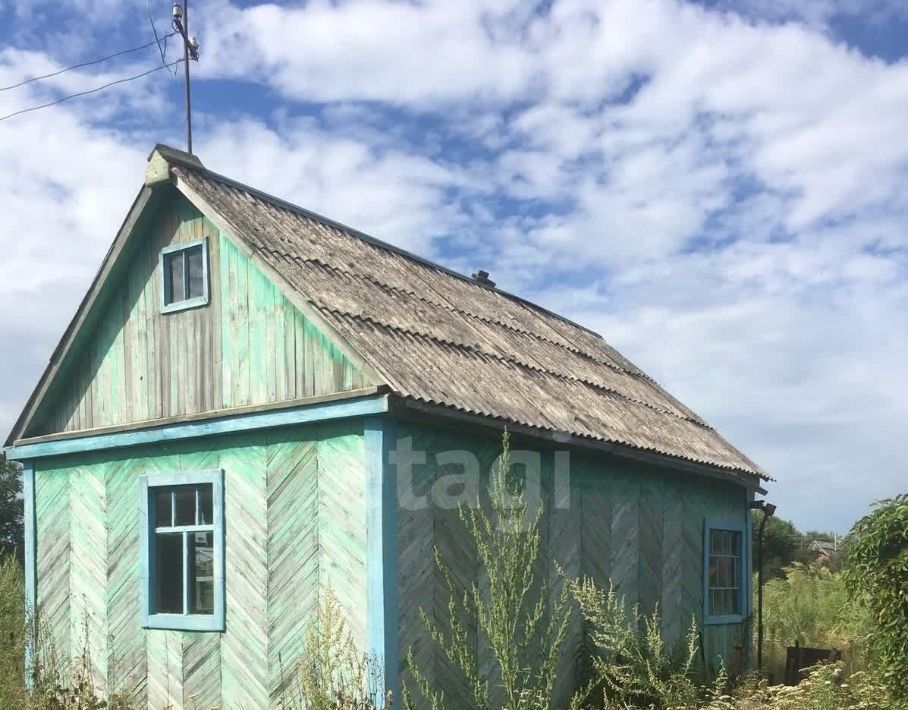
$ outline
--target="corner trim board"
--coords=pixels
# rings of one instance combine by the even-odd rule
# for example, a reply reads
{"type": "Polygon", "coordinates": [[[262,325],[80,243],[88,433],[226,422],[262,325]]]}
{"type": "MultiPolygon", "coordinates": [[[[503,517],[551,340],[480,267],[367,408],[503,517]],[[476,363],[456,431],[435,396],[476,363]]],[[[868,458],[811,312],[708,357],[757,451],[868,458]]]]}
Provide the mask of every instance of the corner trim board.
{"type": "Polygon", "coordinates": [[[8,458],[16,460],[30,459],[115,448],[143,445],[169,441],[209,436],[346,418],[382,414],[388,411],[388,395],[381,394],[335,402],[329,402],[262,413],[251,413],[203,421],[176,424],[139,430],[66,439],[30,444],[24,443],[10,447],[6,450],[8,458]]]}
{"type": "MultiPolygon", "coordinates": [[[[23,524],[24,528],[25,596],[26,617],[30,630],[35,628],[33,623],[36,612],[37,588],[37,554],[36,539],[35,476],[34,465],[31,460],[24,460],[22,464],[24,510],[23,524]]],[[[34,633],[29,633],[26,643],[24,665],[26,687],[31,691],[33,677],[34,633]]]]}
{"type": "Polygon", "coordinates": [[[395,698],[399,698],[399,641],[398,637],[399,617],[397,540],[397,491],[396,466],[391,466],[390,453],[395,436],[393,422],[389,417],[372,416],[364,420],[364,442],[366,471],[367,531],[367,646],[369,655],[378,660],[385,688],[377,689],[376,707],[383,707],[383,694],[390,690],[395,698]]]}

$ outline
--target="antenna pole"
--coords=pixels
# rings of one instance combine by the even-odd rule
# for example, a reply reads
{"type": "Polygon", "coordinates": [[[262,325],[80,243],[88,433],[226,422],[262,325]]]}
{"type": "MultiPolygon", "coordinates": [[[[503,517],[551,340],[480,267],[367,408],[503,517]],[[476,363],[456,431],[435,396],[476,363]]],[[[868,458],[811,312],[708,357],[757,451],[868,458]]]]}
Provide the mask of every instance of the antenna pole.
{"type": "Polygon", "coordinates": [[[189,42],[189,0],[183,0],[183,30],[182,35],[184,42],[184,62],[185,84],[186,131],[187,152],[192,154],[193,150],[192,139],[191,93],[190,72],[189,57],[190,59],[189,42]]]}

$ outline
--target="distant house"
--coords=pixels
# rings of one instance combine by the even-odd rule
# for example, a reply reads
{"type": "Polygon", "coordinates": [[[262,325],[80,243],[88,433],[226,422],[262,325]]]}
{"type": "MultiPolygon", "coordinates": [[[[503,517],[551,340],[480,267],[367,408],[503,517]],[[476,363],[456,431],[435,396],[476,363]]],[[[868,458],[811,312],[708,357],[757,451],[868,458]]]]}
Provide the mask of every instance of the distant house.
{"type": "MultiPolygon", "coordinates": [[[[693,614],[703,626],[702,655],[711,667],[729,663],[734,645],[748,643],[750,544],[749,505],[767,475],[595,333],[495,287],[484,274],[471,279],[205,169],[196,157],[159,145],[150,157],[144,185],[8,441],[8,455],[25,465],[27,596],[59,655],[80,657],[86,630],[94,680],[105,691],[133,694],[146,707],[278,707],[291,684],[319,599],[332,584],[363,650],[376,656],[389,688],[399,689],[401,660],[408,648],[455,706],[465,691],[423,629],[418,612],[438,613],[447,600],[431,552],[437,546],[463,586],[478,578],[477,556],[456,515],[472,474],[484,485],[507,425],[527,479],[535,466],[544,512],[543,559],[550,570],[556,560],[568,573],[616,583],[631,603],[662,610],[667,639],[681,640],[693,614]]],[[[577,633],[564,657],[564,694],[573,679],[577,633]]]]}
{"type": "Polygon", "coordinates": [[[837,538],[832,541],[814,539],[808,547],[808,551],[812,553],[815,561],[830,565],[838,561],[841,555],[841,547],[837,538]]]}

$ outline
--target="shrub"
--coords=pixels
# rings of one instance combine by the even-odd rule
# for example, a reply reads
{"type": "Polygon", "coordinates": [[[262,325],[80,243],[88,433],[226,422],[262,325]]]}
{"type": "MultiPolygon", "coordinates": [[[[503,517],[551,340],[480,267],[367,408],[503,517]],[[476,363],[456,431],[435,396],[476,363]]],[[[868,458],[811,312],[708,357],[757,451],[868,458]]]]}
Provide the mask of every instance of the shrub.
{"type": "MultiPolygon", "coordinates": [[[[571,583],[572,594],[579,604],[592,646],[593,677],[581,694],[589,698],[601,694],[603,708],[697,708],[710,691],[702,686],[702,675],[697,666],[699,639],[696,621],[692,618],[686,642],[669,649],[661,635],[661,619],[658,609],[651,615],[642,615],[638,606],[629,607],[612,585],[607,591],[598,588],[591,580],[579,579],[571,583]]],[[[723,671],[716,681],[716,689],[724,686],[726,679],[723,671]]]]}
{"type": "Polygon", "coordinates": [[[808,677],[797,686],[769,685],[764,678],[753,676],[740,683],[733,691],[727,694],[714,694],[710,701],[702,706],[703,710],[904,710],[904,705],[890,699],[884,686],[867,672],[855,672],[846,681],[841,663],[820,665],[810,669],[808,677]]]}
{"type": "Polygon", "coordinates": [[[30,623],[26,618],[23,572],[16,557],[11,554],[0,556],[0,710],[98,710],[105,708],[112,710],[127,710],[134,705],[130,698],[119,696],[104,699],[94,686],[92,679],[87,624],[84,631],[82,656],[71,664],[61,662],[40,624],[30,623]],[[27,692],[25,685],[25,651],[30,635],[34,649],[32,673],[32,693],[27,692]]]}
{"type": "MultiPolygon", "coordinates": [[[[332,587],[328,586],[323,602],[319,603],[315,623],[307,635],[304,657],[299,666],[298,675],[299,706],[308,710],[372,710],[383,707],[387,710],[391,708],[390,692],[382,699],[383,680],[374,659],[362,654],[358,649],[332,587]]],[[[291,693],[284,699],[283,707],[297,706],[291,693]]]]}
{"type": "Polygon", "coordinates": [[[850,593],[869,607],[872,622],[867,641],[869,657],[895,698],[908,701],[908,572],[908,495],[901,496],[879,502],[871,513],[860,520],[853,527],[846,547],[847,555],[845,578],[850,593]]]}
{"type": "Polygon", "coordinates": [[[854,670],[861,667],[861,652],[870,619],[865,607],[849,598],[842,573],[831,572],[826,566],[795,563],[784,570],[784,577],[764,583],[764,617],[766,666],[780,676],[784,668],[786,647],[797,642],[802,645],[837,649],[843,652],[849,669],[854,670]]]}
{"type": "MultiPolygon", "coordinates": [[[[490,512],[480,505],[473,508],[460,507],[459,515],[476,547],[480,564],[488,579],[482,592],[474,580],[463,594],[458,591],[449,568],[436,549],[435,560],[448,589],[449,597],[446,616],[441,625],[421,610],[422,619],[432,638],[451,663],[466,679],[471,695],[471,707],[481,710],[549,710],[556,687],[558,662],[571,617],[568,585],[550,599],[539,558],[541,508],[531,511],[510,469],[509,436],[505,431],[498,464],[492,473],[490,512]],[[473,627],[487,640],[496,684],[490,688],[488,669],[480,673],[477,643],[471,642],[468,627],[473,627]]],[[[414,702],[410,689],[403,687],[404,707],[438,710],[448,707],[441,691],[432,687],[410,652],[407,657],[409,669],[426,704],[414,702]]]]}
{"type": "Polygon", "coordinates": [[[0,708],[22,707],[27,700],[23,684],[24,666],[23,662],[26,636],[24,600],[24,582],[22,570],[14,555],[2,555],[0,559],[0,708]]]}

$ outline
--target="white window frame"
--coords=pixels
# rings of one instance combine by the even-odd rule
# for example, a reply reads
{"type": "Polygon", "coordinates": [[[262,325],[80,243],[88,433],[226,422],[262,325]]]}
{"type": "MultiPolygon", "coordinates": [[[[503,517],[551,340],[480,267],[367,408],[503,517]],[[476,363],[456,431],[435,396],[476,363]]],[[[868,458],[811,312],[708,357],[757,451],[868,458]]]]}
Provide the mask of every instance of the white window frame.
{"type": "MultiPolygon", "coordinates": [[[[209,257],[208,238],[172,245],[161,250],[159,258],[159,265],[161,273],[161,313],[171,313],[207,305],[210,301],[209,257]],[[169,303],[167,301],[167,295],[170,290],[170,272],[166,267],[167,257],[174,254],[190,250],[201,246],[202,252],[202,295],[195,297],[169,303]]],[[[188,273],[184,278],[184,288],[188,286],[188,273]]]]}

